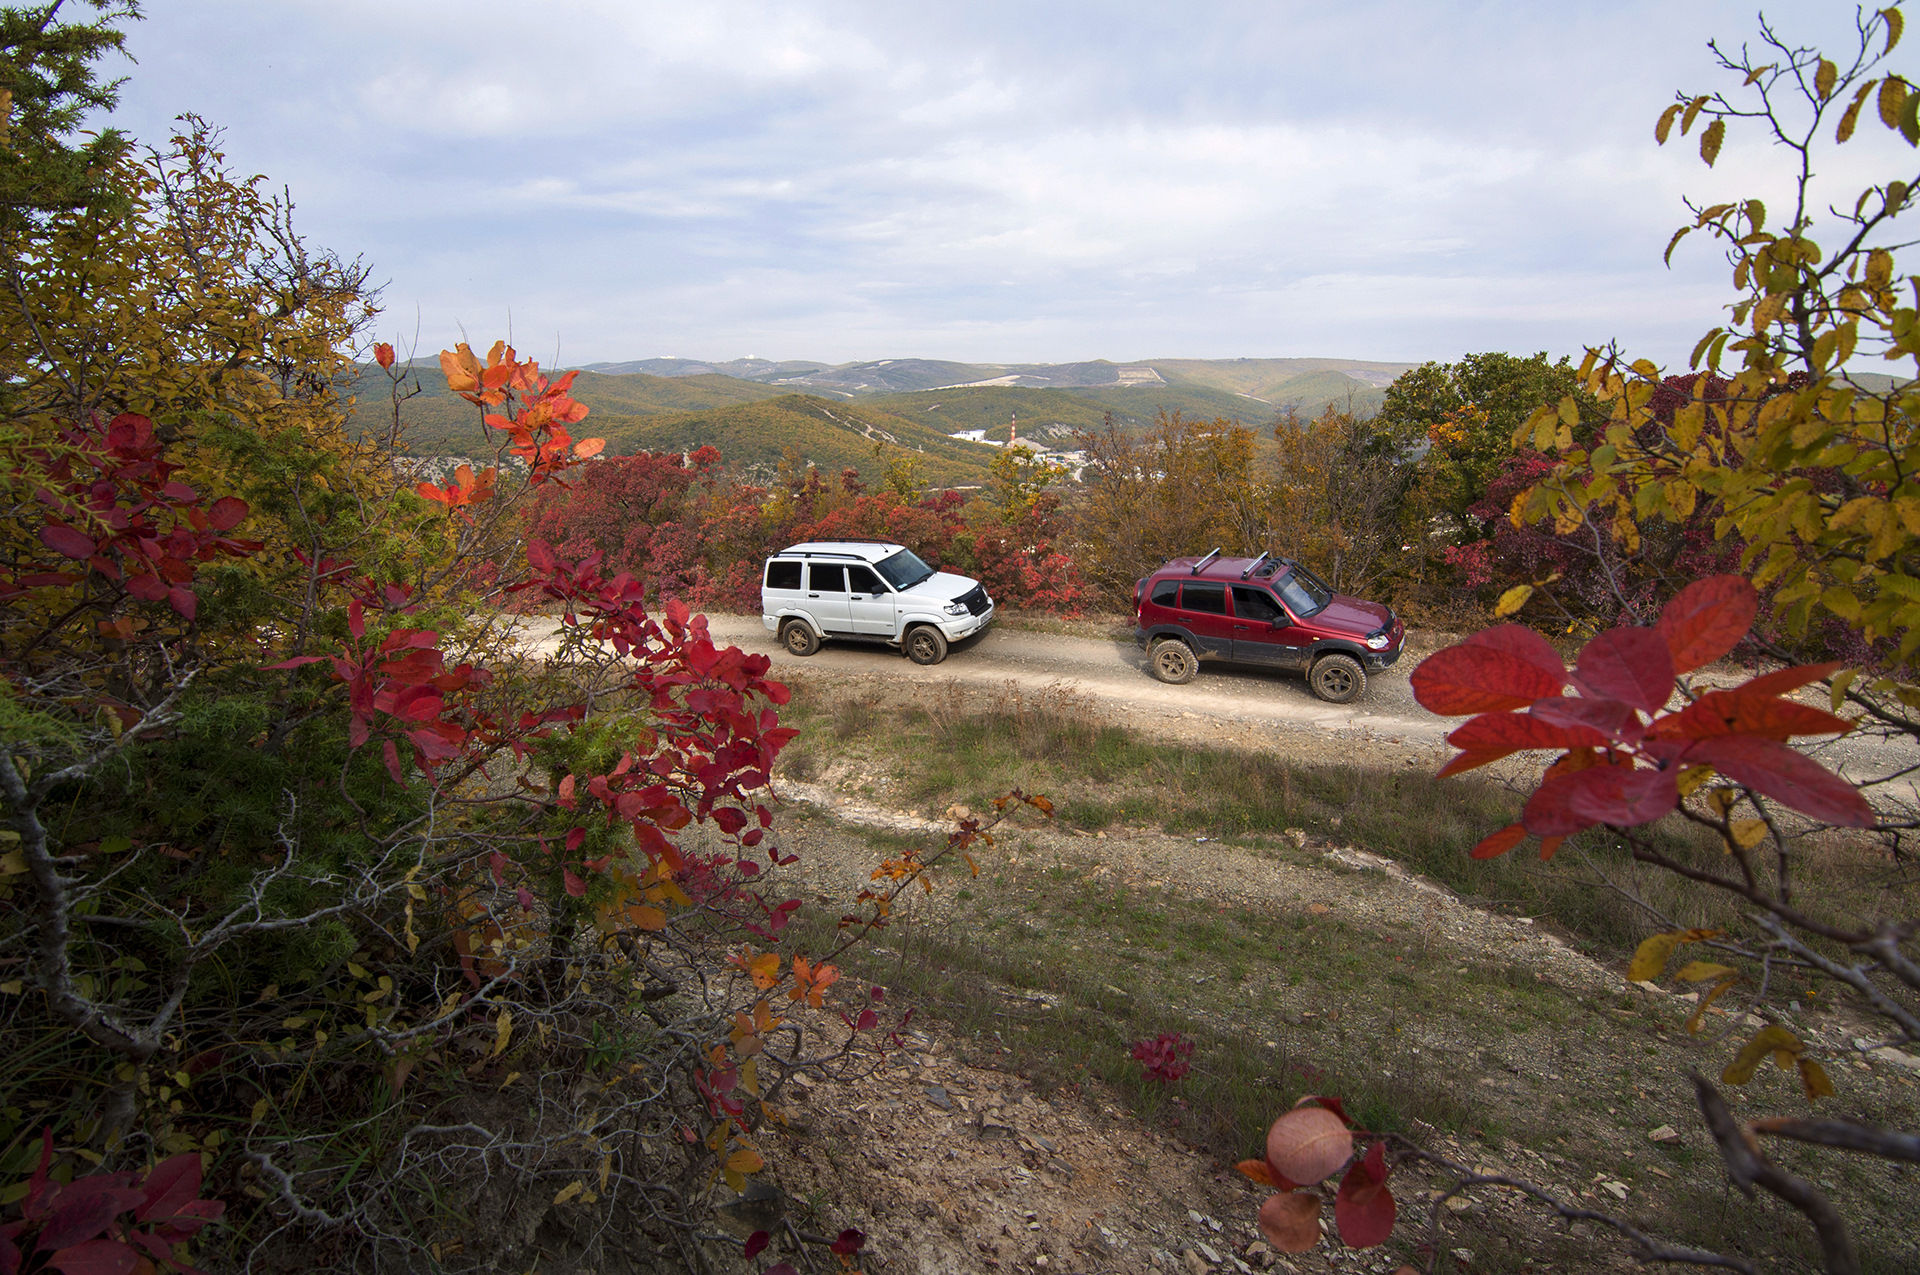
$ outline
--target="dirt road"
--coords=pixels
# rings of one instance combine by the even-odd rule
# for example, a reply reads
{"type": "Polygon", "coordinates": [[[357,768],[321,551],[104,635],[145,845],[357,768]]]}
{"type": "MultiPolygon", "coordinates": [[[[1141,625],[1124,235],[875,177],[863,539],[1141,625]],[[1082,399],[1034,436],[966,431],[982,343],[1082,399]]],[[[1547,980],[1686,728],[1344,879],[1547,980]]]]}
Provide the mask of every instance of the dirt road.
{"type": "Polygon", "coordinates": [[[804,660],[786,653],[757,617],[714,615],[708,620],[715,639],[771,655],[776,667],[837,675],[892,676],[997,688],[1011,680],[1033,689],[1056,684],[1094,699],[1136,728],[1170,727],[1179,734],[1193,734],[1196,721],[1290,733],[1324,751],[1329,734],[1355,745],[1369,739],[1422,752],[1445,748],[1444,735],[1458,723],[1431,715],[1414,701],[1406,678],[1418,659],[1411,654],[1390,670],[1371,676],[1365,693],[1351,705],[1335,705],[1314,698],[1303,679],[1205,663],[1193,682],[1181,687],[1159,683],[1146,671],[1144,654],[1129,642],[1037,632],[999,624],[981,637],[956,644],[945,662],[930,669],[916,666],[890,647],[853,643],[830,643],[804,660]]]}

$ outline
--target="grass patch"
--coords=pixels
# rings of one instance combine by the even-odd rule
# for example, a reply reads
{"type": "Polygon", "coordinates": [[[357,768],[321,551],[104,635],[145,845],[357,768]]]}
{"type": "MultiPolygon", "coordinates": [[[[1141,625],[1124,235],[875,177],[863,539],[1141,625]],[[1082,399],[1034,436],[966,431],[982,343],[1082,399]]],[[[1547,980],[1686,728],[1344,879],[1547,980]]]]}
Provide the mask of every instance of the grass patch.
{"type": "MultiPolygon", "coordinates": [[[[824,774],[823,756],[887,775],[890,804],[939,810],[956,803],[977,807],[1014,787],[1051,795],[1061,824],[1093,833],[1123,827],[1153,827],[1286,848],[1281,834],[1289,827],[1389,856],[1484,907],[1511,914],[1549,917],[1598,958],[1616,958],[1667,924],[1601,883],[1596,868],[1680,926],[1721,925],[1733,917],[1731,906],[1664,872],[1634,864],[1620,841],[1599,829],[1572,839],[1550,865],[1532,858],[1525,849],[1496,860],[1472,861],[1466,852],[1488,832],[1516,820],[1525,794],[1477,775],[1444,780],[1407,769],[1337,763],[1307,764],[1267,754],[1157,742],[1111,722],[1092,702],[1057,689],[1031,693],[1010,685],[1005,694],[984,703],[954,687],[924,689],[906,702],[885,700],[876,692],[835,693],[818,687],[796,696],[787,718],[802,734],[782,757],[782,774],[809,781],[824,774]]],[[[1714,865],[1722,860],[1718,843],[1692,826],[1673,824],[1655,832],[1665,851],[1714,865]]]]}

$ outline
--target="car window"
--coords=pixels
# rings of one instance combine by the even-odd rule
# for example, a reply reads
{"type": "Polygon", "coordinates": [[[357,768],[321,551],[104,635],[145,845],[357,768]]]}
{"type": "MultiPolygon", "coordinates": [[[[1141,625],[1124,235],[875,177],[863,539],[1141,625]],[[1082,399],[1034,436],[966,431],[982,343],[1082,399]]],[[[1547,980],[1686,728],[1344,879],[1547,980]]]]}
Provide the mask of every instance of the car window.
{"type": "Polygon", "coordinates": [[[1182,594],[1182,609],[1213,614],[1226,614],[1226,600],[1225,585],[1217,583],[1189,583],[1184,584],[1182,594]]]}
{"type": "Polygon", "coordinates": [[[844,564],[833,564],[811,563],[809,567],[809,589],[813,591],[843,593],[847,592],[846,579],[846,569],[844,564]]]}
{"type": "Polygon", "coordinates": [[[854,593],[877,594],[883,592],[879,577],[867,567],[859,565],[851,565],[847,569],[849,591],[854,593]]]}
{"type": "Polygon", "coordinates": [[[797,590],[801,587],[801,563],[792,561],[772,561],[767,564],[766,582],[764,586],[770,589],[797,590]]]}
{"type": "Polygon", "coordinates": [[[1156,605],[1171,607],[1176,605],[1179,586],[1178,580],[1161,580],[1155,585],[1151,595],[1151,602],[1156,605]]]}
{"type": "Polygon", "coordinates": [[[1232,590],[1236,617],[1249,619],[1259,623],[1266,623],[1277,620],[1285,620],[1285,614],[1272,595],[1265,589],[1243,585],[1235,585],[1232,590]]]}
{"type": "Polygon", "coordinates": [[[911,551],[904,549],[874,564],[880,575],[897,590],[907,590],[935,574],[933,569],[929,567],[911,551]]]}
{"type": "Polygon", "coordinates": [[[1296,615],[1303,618],[1315,615],[1331,601],[1332,593],[1319,579],[1308,572],[1297,568],[1281,578],[1276,587],[1287,607],[1296,615]]]}

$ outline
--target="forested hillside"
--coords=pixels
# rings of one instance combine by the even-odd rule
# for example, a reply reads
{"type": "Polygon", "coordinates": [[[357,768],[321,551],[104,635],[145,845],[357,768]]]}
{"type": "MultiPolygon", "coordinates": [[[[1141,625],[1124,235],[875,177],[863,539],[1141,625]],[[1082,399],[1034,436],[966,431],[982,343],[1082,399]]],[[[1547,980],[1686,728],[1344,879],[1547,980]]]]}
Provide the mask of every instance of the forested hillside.
{"type": "Polygon", "coordinates": [[[903,456],[919,463],[921,481],[934,487],[976,485],[985,482],[993,453],[980,444],[948,438],[945,431],[857,404],[800,394],[789,394],[759,402],[639,419],[594,417],[612,452],[688,452],[702,446],[715,446],[734,467],[759,477],[770,477],[790,450],[829,476],[854,468],[869,484],[882,480],[889,461],[903,456]]]}

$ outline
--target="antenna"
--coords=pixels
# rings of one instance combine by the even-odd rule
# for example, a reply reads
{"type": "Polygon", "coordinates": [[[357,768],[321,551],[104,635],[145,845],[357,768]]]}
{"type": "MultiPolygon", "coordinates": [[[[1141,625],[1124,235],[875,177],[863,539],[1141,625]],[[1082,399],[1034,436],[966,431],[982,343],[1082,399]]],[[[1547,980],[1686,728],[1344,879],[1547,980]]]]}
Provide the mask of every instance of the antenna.
{"type": "Polygon", "coordinates": [[[1197,575],[1220,554],[1220,548],[1216,547],[1195,563],[1191,569],[1191,575],[1197,575]]]}

